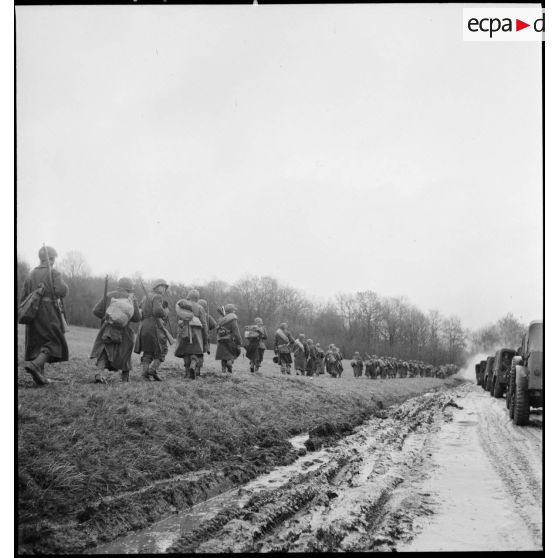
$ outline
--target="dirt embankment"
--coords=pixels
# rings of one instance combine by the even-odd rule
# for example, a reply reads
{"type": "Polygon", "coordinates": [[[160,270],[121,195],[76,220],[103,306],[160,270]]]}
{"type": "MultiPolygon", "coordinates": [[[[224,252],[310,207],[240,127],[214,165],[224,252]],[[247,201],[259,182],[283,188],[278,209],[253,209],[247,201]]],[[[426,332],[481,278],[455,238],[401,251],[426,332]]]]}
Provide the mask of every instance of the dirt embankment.
{"type": "Polygon", "coordinates": [[[314,430],[316,445],[325,445],[350,431],[377,411],[379,400],[386,406],[430,389],[441,388],[453,382],[430,378],[377,381],[347,379],[283,377],[269,362],[257,376],[239,370],[232,376],[214,372],[214,363],[208,363],[205,377],[193,383],[184,382],[180,368],[167,364],[163,371],[164,384],[144,383],[134,378],[128,386],[116,383],[105,386],[91,384],[93,365],[84,357],[76,357],[52,375],[60,378],[45,390],[28,388],[25,373],[20,370],[18,437],[19,479],[19,553],[63,553],[80,552],[153,523],[232,487],[241,485],[277,466],[293,462],[302,451],[288,443],[291,436],[314,430]]]}

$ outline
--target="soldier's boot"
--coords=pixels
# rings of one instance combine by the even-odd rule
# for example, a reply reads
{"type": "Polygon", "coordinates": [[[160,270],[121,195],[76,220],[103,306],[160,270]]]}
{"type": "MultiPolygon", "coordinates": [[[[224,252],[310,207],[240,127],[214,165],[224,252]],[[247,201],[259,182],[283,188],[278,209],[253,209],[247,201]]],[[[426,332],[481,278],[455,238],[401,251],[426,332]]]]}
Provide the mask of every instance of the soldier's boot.
{"type": "Polygon", "coordinates": [[[222,360],[221,363],[221,369],[222,373],[223,373],[227,372],[227,368],[226,361],[222,360]]]}
{"type": "Polygon", "coordinates": [[[31,375],[36,385],[42,386],[46,385],[51,382],[44,377],[44,366],[48,358],[48,354],[44,352],[40,352],[38,356],[34,360],[29,362],[24,365],[25,370],[31,375]]]}
{"type": "Polygon", "coordinates": [[[142,378],[147,381],[150,381],[150,377],[149,370],[150,363],[148,362],[143,362],[141,363],[142,369],[142,378]]]}
{"type": "Polygon", "coordinates": [[[196,373],[198,365],[198,364],[197,360],[192,360],[189,365],[189,377],[192,381],[196,379],[196,373]]]}
{"type": "Polygon", "coordinates": [[[198,359],[197,363],[196,364],[196,368],[195,373],[196,377],[202,376],[201,375],[201,371],[203,364],[203,354],[202,357],[198,359]]]}
{"type": "Polygon", "coordinates": [[[125,370],[121,371],[121,381],[124,382],[129,382],[129,376],[130,372],[128,371],[123,371],[125,370]]]}
{"type": "Polygon", "coordinates": [[[286,374],[286,367],[285,365],[281,365],[280,370],[282,375],[286,374]]]}
{"type": "Polygon", "coordinates": [[[149,375],[153,377],[155,381],[162,381],[162,379],[159,375],[157,370],[161,364],[161,360],[155,359],[150,365],[148,371],[149,375]]]}
{"type": "Polygon", "coordinates": [[[256,363],[255,366],[255,372],[258,372],[260,368],[260,364],[258,363],[256,363]]]}
{"type": "Polygon", "coordinates": [[[288,364],[286,370],[288,375],[291,375],[291,366],[289,365],[288,364]]]}
{"type": "Polygon", "coordinates": [[[255,366],[252,360],[250,363],[250,372],[253,373],[254,373],[255,369],[255,366]]]}
{"type": "Polygon", "coordinates": [[[227,372],[231,373],[232,375],[233,369],[233,362],[232,360],[228,360],[227,362],[226,360],[226,368],[227,372]]]}

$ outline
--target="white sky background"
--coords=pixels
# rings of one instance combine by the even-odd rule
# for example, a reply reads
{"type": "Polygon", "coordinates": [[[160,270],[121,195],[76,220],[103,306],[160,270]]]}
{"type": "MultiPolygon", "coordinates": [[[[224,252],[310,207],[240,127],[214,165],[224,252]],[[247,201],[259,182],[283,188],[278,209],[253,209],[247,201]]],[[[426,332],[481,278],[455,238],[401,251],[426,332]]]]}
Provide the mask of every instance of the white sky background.
{"type": "Polygon", "coordinates": [[[326,300],[336,293],[370,289],[384,296],[404,295],[422,309],[437,308],[446,315],[457,313],[467,327],[478,327],[511,311],[525,322],[542,316],[541,44],[463,42],[461,28],[462,6],[428,5],[341,5],[333,6],[143,6],[17,7],[18,253],[33,265],[43,241],[56,247],[60,255],[75,249],[82,252],[95,273],[143,274],[188,283],[215,278],[233,282],[246,273],[268,274],[326,300]]]}

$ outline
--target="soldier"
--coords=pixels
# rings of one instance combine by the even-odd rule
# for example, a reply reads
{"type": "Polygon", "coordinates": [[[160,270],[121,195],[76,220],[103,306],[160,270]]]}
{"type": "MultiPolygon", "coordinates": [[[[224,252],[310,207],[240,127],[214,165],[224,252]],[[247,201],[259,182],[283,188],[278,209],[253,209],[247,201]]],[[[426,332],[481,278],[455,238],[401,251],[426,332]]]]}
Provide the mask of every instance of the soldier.
{"type": "Polygon", "coordinates": [[[168,289],[168,285],[164,279],[157,279],[154,283],[151,291],[144,296],[141,303],[142,320],[135,343],[134,351],[138,354],[144,353],[141,358],[142,370],[142,377],[148,382],[152,376],[155,381],[163,381],[158,372],[158,368],[165,359],[168,349],[167,338],[164,330],[169,311],[164,306],[163,296],[168,289]]]}
{"type": "Polygon", "coordinates": [[[329,375],[335,378],[338,375],[337,356],[334,345],[330,344],[327,351],[325,355],[326,370],[329,375]]]}
{"type": "Polygon", "coordinates": [[[344,369],[343,368],[342,359],[343,361],[343,355],[341,352],[340,348],[334,345],[335,354],[337,361],[336,365],[337,371],[337,377],[341,377],[341,375],[344,369]]]}
{"type": "Polygon", "coordinates": [[[208,327],[206,314],[204,309],[199,303],[199,299],[200,295],[198,290],[192,288],[185,299],[181,299],[177,302],[175,307],[178,319],[178,327],[177,331],[178,343],[175,353],[176,357],[183,358],[185,371],[189,374],[190,379],[195,380],[199,370],[203,361],[203,354],[208,345],[208,327]]]}
{"type": "Polygon", "coordinates": [[[216,360],[221,360],[222,371],[232,373],[234,360],[241,354],[242,338],[238,324],[238,318],[236,314],[236,306],[233,304],[226,304],[222,310],[222,315],[218,322],[218,326],[217,330],[218,340],[216,355],[216,360]]]}
{"type": "Polygon", "coordinates": [[[250,362],[250,370],[252,373],[258,371],[263,360],[263,356],[266,348],[264,340],[267,339],[267,332],[263,324],[263,319],[259,318],[255,318],[254,325],[250,326],[246,326],[245,337],[245,345],[246,355],[250,362]]]}
{"type": "Polygon", "coordinates": [[[292,363],[291,348],[295,341],[288,329],[287,323],[281,323],[275,334],[274,345],[274,352],[277,357],[277,362],[280,366],[281,374],[291,374],[291,367],[292,363]]]}
{"type": "Polygon", "coordinates": [[[359,351],[355,352],[351,361],[351,366],[353,369],[354,377],[357,378],[362,376],[363,368],[364,364],[359,352],[357,352],[359,351]]]}
{"type": "Polygon", "coordinates": [[[293,357],[294,355],[294,364],[297,376],[300,372],[304,377],[306,368],[306,364],[309,354],[308,344],[307,344],[304,333],[300,333],[298,337],[294,344],[293,357]]]}
{"type": "Polygon", "coordinates": [[[308,339],[307,342],[308,352],[308,356],[306,364],[306,376],[313,378],[317,365],[317,350],[312,339],[308,339]]]}
{"type": "Polygon", "coordinates": [[[369,379],[375,379],[375,365],[374,358],[367,354],[366,355],[366,359],[364,362],[364,370],[365,376],[369,379]]]}
{"type": "MultiPolygon", "coordinates": [[[[134,294],[134,287],[132,281],[128,278],[123,277],[118,280],[117,290],[109,292],[93,308],[93,314],[103,321],[94,343],[90,358],[97,359],[96,365],[99,370],[121,370],[121,379],[124,383],[129,381],[129,376],[132,366],[131,357],[134,346],[135,334],[129,323],[140,321],[141,317],[139,306],[134,294]],[[124,318],[118,322],[111,318],[110,308],[114,305],[110,301],[117,301],[125,311],[120,313],[124,318]]],[[[94,383],[106,383],[106,378],[99,371],[94,378],[94,383]]]]}
{"type": "Polygon", "coordinates": [[[323,375],[325,372],[325,353],[321,347],[320,343],[316,343],[316,371],[317,375],[323,375]]]}
{"type": "MultiPolygon", "coordinates": [[[[212,331],[216,330],[217,326],[217,322],[208,312],[208,302],[204,299],[199,299],[198,303],[201,305],[205,312],[207,321],[208,329],[207,345],[204,350],[205,353],[210,354],[210,336],[212,331]]],[[[198,361],[198,367],[196,371],[196,376],[200,376],[204,361],[204,355],[202,354],[198,361]]]]}
{"type": "Polygon", "coordinates": [[[68,347],[64,333],[64,326],[57,304],[57,299],[65,297],[68,293],[68,287],[57,270],[53,269],[58,252],[52,247],[43,246],[39,251],[39,265],[31,271],[23,286],[21,301],[43,284],[43,295],[36,316],[30,325],[26,325],[25,334],[25,361],[24,368],[32,377],[36,385],[41,386],[47,385],[49,381],[44,374],[45,363],[63,362],[68,361],[68,347]]]}

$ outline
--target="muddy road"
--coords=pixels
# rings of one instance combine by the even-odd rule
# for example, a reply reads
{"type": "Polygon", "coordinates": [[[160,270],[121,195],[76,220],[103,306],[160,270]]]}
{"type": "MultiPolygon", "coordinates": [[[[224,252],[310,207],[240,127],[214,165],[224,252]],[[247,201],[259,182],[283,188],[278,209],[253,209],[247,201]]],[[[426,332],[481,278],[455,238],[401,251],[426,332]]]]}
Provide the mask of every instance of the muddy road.
{"type": "MultiPolygon", "coordinates": [[[[342,551],[533,550],[542,549],[542,416],[533,412],[529,427],[515,427],[507,417],[504,400],[495,400],[477,386],[468,383],[452,389],[423,395],[382,412],[330,447],[307,453],[291,465],[278,468],[240,488],[225,493],[136,533],[95,549],[96,553],[194,552],[342,551]]],[[[305,437],[299,437],[291,442],[301,446],[305,437]]]]}

